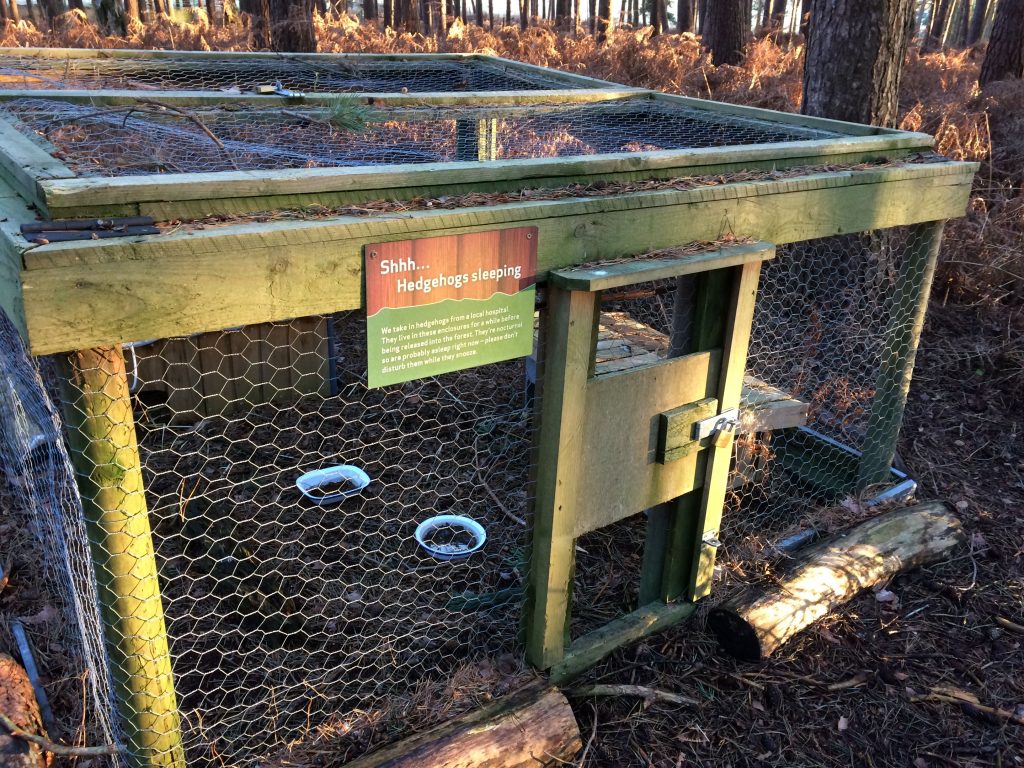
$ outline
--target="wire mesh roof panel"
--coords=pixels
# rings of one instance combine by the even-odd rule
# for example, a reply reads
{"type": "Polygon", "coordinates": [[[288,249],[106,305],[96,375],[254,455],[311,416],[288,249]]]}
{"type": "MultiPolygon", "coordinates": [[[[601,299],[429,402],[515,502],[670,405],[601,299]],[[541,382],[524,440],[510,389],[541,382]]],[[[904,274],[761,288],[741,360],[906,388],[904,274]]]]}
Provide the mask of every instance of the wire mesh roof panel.
{"type": "Polygon", "coordinates": [[[395,113],[343,103],[323,108],[266,109],[249,107],[175,108],[151,102],[127,106],[98,107],[55,100],[24,98],[0,103],[0,117],[10,118],[21,132],[41,142],[80,176],[123,176],[145,174],[330,167],[349,167],[448,162],[462,160],[509,160],[764,144],[840,137],[832,132],[639,99],[572,105],[515,107],[489,110],[476,107],[406,109],[395,113]]]}
{"type": "Polygon", "coordinates": [[[273,58],[97,58],[55,58],[24,55],[0,55],[0,89],[111,89],[149,91],[192,90],[248,92],[257,86],[279,83],[286,89],[306,92],[375,93],[422,92],[527,91],[572,89],[588,86],[496,63],[474,60],[377,60],[336,58],[315,60],[284,56],[273,58]]]}

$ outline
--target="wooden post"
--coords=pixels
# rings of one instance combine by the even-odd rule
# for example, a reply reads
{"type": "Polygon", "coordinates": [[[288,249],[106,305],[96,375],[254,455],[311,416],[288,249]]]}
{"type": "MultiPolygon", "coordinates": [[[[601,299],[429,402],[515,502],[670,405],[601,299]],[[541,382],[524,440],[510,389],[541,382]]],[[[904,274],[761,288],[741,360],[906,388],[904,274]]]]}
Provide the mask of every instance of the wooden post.
{"type": "Polygon", "coordinates": [[[909,250],[905,264],[898,277],[892,312],[883,345],[875,393],[865,439],[858,480],[858,490],[888,479],[896,448],[939,252],[944,221],[934,221],[911,227],[909,250]]]}
{"type": "Polygon", "coordinates": [[[586,400],[586,388],[594,343],[593,313],[598,311],[599,294],[595,292],[565,291],[549,285],[547,332],[544,344],[542,395],[543,413],[538,441],[533,542],[530,573],[530,598],[526,610],[527,661],[544,670],[562,660],[565,648],[574,561],[575,500],[582,443],[582,431],[586,400]]]}
{"type": "MultiPolygon", "coordinates": [[[[733,445],[731,433],[727,440],[717,444],[708,450],[707,468],[694,530],[697,535],[693,542],[695,555],[692,559],[687,598],[697,600],[707,596],[710,591],[718,537],[726,497],[733,445]]],[[[734,282],[730,304],[733,312],[725,318],[722,359],[719,382],[720,411],[726,411],[739,406],[761,266],[760,260],[733,269],[734,282]]]]}
{"type": "Polygon", "coordinates": [[[180,728],[160,592],[124,359],[120,345],[71,353],[63,374],[64,412],[72,460],[75,466],[98,584],[98,592],[121,726],[125,735],[128,764],[134,768],[185,768],[180,728]]]}

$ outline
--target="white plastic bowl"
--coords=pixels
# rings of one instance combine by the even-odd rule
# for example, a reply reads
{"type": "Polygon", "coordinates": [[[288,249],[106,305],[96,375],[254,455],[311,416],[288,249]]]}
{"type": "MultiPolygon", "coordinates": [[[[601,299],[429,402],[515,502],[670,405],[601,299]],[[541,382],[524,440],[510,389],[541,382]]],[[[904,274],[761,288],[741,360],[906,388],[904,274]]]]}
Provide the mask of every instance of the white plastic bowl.
{"type": "Polygon", "coordinates": [[[482,525],[469,517],[458,515],[440,515],[429,518],[418,525],[415,532],[415,537],[420,546],[435,559],[444,561],[462,559],[481,549],[486,541],[486,532],[482,525]],[[446,525],[463,529],[473,537],[473,544],[468,547],[454,547],[450,545],[436,546],[428,543],[427,538],[435,530],[446,525]]]}
{"type": "Polygon", "coordinates": [[[300,476],[296,481],[296,487],[308,498],[318,504],[325,504],[334,503],[359,493],[370,484],[370,477],[361,469],[351,465],[338,465],[308,472],[300,476]],[[316,493],[318,489],[330,484],[343,481],[348,481],[352,487],[343,491],[328,494],[316,493]]]}

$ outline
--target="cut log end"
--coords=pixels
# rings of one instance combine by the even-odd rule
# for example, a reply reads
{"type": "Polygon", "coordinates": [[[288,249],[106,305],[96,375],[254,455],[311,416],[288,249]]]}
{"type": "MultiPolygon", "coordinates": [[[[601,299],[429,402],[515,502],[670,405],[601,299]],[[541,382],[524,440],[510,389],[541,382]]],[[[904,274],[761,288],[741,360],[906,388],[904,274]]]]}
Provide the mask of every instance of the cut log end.
{"type": "Polygon", "coordinates": [[[710,611],[707,618],[707,626],[715,635],[722,649],[731,656],[746,661],[757,661],[764,658],[763,649],[757,631],[740,616],[730,610],[717,607],[710,611]]]}
{"type": "Polygon", "coordinates": [[[535,768],[568,764],[582,746],[578,727],[570,706],[564,695],[553,687],[538,683],[424,733],[416,735],[350,763],[350,768],[535,768]]]}
{"type": "MultiPolygon", "coordinates": [[[[32,686],[23,667],[7,654],[0,654],[0,709],[18,729],[26,733],[46,737],[46,733],[32,686]]],[[[0,724],[0,765],[4,768],[46,768],[50,762],[50,756],[37,745],[10,733],[0,724]]]]}
{"type": "Polygon", "coordinates": [[[886,513],[808,548],[795,559],[775,584],[748,588],[708,613],[708,626],[726,652],[743,660],[760,660],[768,657],[795,635],[866,589],[883,582],[900,572],[941,560],[964,542],[964,535],[959,522],[943,504],[927,503],[886,513]]]}

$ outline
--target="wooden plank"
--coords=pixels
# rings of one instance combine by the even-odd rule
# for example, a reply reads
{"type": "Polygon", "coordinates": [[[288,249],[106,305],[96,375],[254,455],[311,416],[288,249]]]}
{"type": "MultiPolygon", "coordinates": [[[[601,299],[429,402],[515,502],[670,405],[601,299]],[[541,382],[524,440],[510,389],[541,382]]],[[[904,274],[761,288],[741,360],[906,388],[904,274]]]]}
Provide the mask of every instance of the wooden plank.
{"type": "Polygon", "coordinates": [[[144,209],[164,219],[192,209],[170,203],[201,200],[204,213],[291,207],[311,203],[335,205],[394,196],[437,196],[494,187],[495,182],[512,189],[526,183],[548,186],[598,179],[672,177],[737,170],[851,162],[921,150],[921,141],[900,136],[877,136],[864,138],[792,142],[755,147],[713,148],[610,153],[600,155],[478,162],[475,158],[471,161],[344,168],[325,168],[144,175],[42,182],[47,207],[54,216],[68,217],[78,211],[119,213],[143,211],[142,203],[161,203],[159,209],[144,209]]]}
{"type": "Polygon", "coordinates": [[[547,279],[552,284],[567,290],[596,291],[612,289],[643,282],[665,279],[739,265],[754,260],[765,260],[773,257],[775,250],[772,244],[765,242],[757,242],[748,244],[728,245],[701,252],[673,258],[652,259],[644,257],[605,265],[598,264],[591,267],[563,269],[550,272],[547,279]]]}
{"type": "Polygon", "coordinates": [[[288,325],[288,347],[290,359],[290,385],[297,396],[310,395],[329,396],[327,330],[328,318],[323,316],[295,318],[288,325]]]}
{"type": "Polygon", "coordinates": [[[39,185],[40,180],[49,179],[74,178],[74,174],[62,163],[53,157],[48,152],[17,129],[14,124],[4,117],[0,117],[0,178],[7,181],[9,185],[30,203],[42,206],[45,202],[45,196],[39,185]]]}
{"type": "Polygon", "coordinates": [[[652,98],[659,102],[676,104],[690,108],[761,121],[767,121],[835,132],[844,135],[862,136],[879,135],[899,135],[911,137],[928,147],[933,146],[935,140],[931,135],[881,127],[779,111],[664,93],[653,93],[652,98]]]}
{"type": "Polygon", "coordinates": [[[127,764],[132,768],[185,768],[180,726],[160,590],[124,358],[119,347],[78,351],[62,362],[66,433],[81,495],[85,525],[96,564],[97,599],[102,608],[103,628],[120,725],[128,747],[127,764]]]}
{"type": "Polygon", "coordinates": [[[138,49],[127,48],[107,49],[28,47],[1,47],[0,56],[8,56],[65,59],[92,59],[187,60],[208,61],[220,59],[237,60],[296,60],[357,62],[362,61],[429,60],[446,60],[465,61],[481,55],[473,53],[436,53],[418,54],[396,53],[285,53],[262,51],[217,51],[138,49]]]}
{"type": "Polygon", "coordinates": [[[691,603],[667,604],[650,604],[617,619],[575,641],[567,651],[563,660],[551,668],[549,676],[554,683],[561,684],[577,676],[622,646],[661,631],[691,617],[697,608],[691,603]]]}
{"type": "MultiPolygon", "coordinates": [[[[688,599],[697,600],[710,593],[716,547],[711,541],[717,539],[724,507],[731,461],[733,442],[730,438],[726,443],[717,442],[708,452],[707,472],[704,482],[696,528],[700,540],[694,543],[698,556],[693,558],[688,599]]],[[[727,318],[723,349],[723,358],[718,389],[722,412],[738,407],[742,386],[761,265],[760,260],[735,268],[735,287],[730,305],[732,310],[727,318]]]]}
{"type": "Polygon", "coordinates": [[[582,427],[583,442],[588,447],[581,459],[580,473],[587,479],[576,491],[577,514],[573,527],[577,536],[649,509],[700,486],[703,475],[704,457],[697,452],[667,464],[658,463],[659,415],[666,410],[713,395],[717,380],[720,355],[704,352],[663,361],[647,367],[596,377],[589,381],[586,390],[586,411],[582,427]]]}
{"type": "Polygon", "coordinates": [[[740,418],[737,430],[740,434],[756,433],[804,426],[808,423],[809,404],[799,400],[776,388],[769,385],[751,374],[745,374],[740,402],[740,418]]]}
{"type": "Polygon", "coordinates": [[[753,182],[678,192],[638,193],[606,198],[518,203],[448,212],[420,211],[365,220],[353,216],[324,221],[249,224],[159,236],[37,246],[26,254],[22,279],[30,341],[37,355],[105,343],[164,337],[271,320],[354,309],[362,305],[362,245],[438,234],[451,235],[508,226],[537,225],[539,274],[569,264],[623,256],[721,236],[723,228],[781,243],[961,215],[970,191],[969,175],[951,175],[944,166],[938,175],[904,169],[827,174],[798,180],[753,182]]]}
{"type": "Polygon", "coordinates": [[[154,99],[181,107],[249,105],[271,108],[326,105],[342,97],[363,104],[385,104],[390,107],[445,106],[497,106],[587,103],[637,97],[645,92],[623,86],[600,90],[582,89],[479,91],[370,92],[308,93],[299,98],[251,93],[228,94],[219,90],[183,90],[75,89],[62,90],[46,89],[0,89],[0,101],[30,98],[40,98],[71,103],[113,106],[134,104],[139,98],[154,99]]]}
{"type": "Polygon", "coordinates": [[[704,398],[659,414],[659,428],[657,454],[657,460],[664,464],[684,458],[709,445],[708,439],[700,440],[694,439],[693,430],[696,423],[719,413],[718,402],[716,398],[704,398]]]}
{"type": "Polygon", "coordinates": [[[537,450],[533,542],[531,555],[529,601],[526,613],[526,651],[529,662],[539,668],[548,668],[563,659],[574,564],[575,519],[580,509],[577,490],[581,479],[580,457],[586,444],[583,433],[586,405],[587,380],[594,340],[593,316],[598,313],[597,294],[554,290],[549,291],[544,348],[543,411],[537,450]]]}
{"type": "Polygon", "coordinates": [[[28,340],[27,324],[24,312],[21,281],[21,273],[23,266],[23,252],[28,246],[19,233],[19,224],[34,216],[9,184],[0,177],[0,309],[6,314],[27,344],[28,340]]]}

